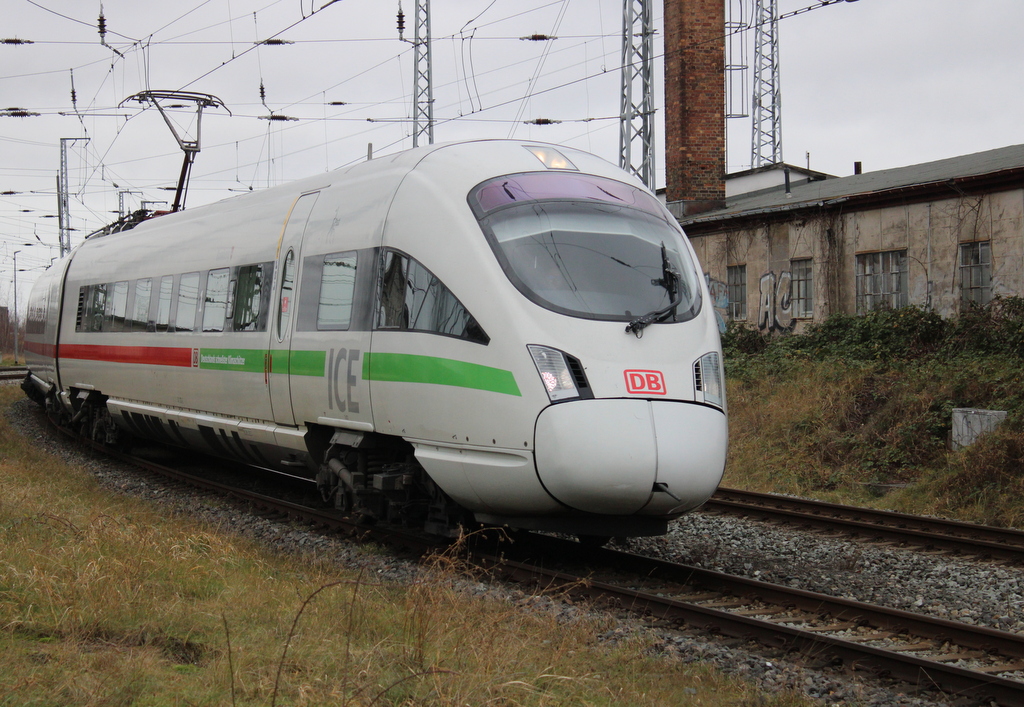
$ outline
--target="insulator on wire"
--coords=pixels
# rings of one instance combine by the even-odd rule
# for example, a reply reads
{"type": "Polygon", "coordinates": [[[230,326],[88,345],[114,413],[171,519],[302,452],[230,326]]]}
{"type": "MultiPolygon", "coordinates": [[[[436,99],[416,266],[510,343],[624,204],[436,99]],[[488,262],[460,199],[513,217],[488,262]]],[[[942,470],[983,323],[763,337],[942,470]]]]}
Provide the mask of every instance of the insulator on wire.
{"type": "Polygon", "coordinates": [[[261,102],[265,102],[266,97],[265,88],[263,83],[261,79],[259,88],[259,92],[261,100],[261,102]]]}

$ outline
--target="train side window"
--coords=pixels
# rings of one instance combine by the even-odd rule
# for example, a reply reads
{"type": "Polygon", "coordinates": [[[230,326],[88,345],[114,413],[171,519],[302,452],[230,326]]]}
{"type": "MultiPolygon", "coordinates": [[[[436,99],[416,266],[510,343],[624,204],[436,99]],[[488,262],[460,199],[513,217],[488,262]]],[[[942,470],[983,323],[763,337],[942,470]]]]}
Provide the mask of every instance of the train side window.
{"type": "Polygon", "coordinates": [[[223,332],[228,313],[230,276],[230,268],[221,268],[208,271],[204,305],[202,327],[202,332],[223,332]]]}
{"type": "Polygon", "coordinates": [[[323,256],[323,265],[317,314],[317,329],[322,331],[339,330],[347,330],[350,326],[355,285],[357,256],[354,252],[329,254],[323,256]]]}
{"type": "Polygon", "coordinates": [[[196,321],[196,316],[199,300],[199,287],[200,277],[198,272],[191,272],[180,276],[178,292],[177,309],[174,325],[176,331],[190,332],[194,330],[196,321]]]}
{"type": "Polygon", "coordinates": [[[151,321],[153,331],[167,332],[170,322],[170,312],[172,299],[173,281],[173,276],[169,275],[162,277],[160,281],[155,321],[151,321]]]}
{"type": "Polygon", "coordinates": [[[114,283],[112,289],[113,295],[110,299],[110,317],[105,330],[120,332],[124,330],[125,319],[127,312],[127,305],[129,290],[129,285],[128,281],[119,281],[114,283]]]}
{"type": "Polygon", "coordinates": [[[232,330],[237,331],[266,331],[267,323],[267,315],[270,293],[270,277],[272,270],[272,263],[260,263],[238,267],[236,278],[235,295],[232,318],[232,330]]]}
{"type": "Polygon", "coordinates": [[[152,291],[152,278],[144,278],[136,281],[135,286],[135,295],[132,312],[130,331],[146,331],[148,325],[152,291]]]}
{"type": "Polygon", "coordinates": [[[107,293],[107,286],[105,283],[90,285],[89,300],[87,308],[87,318],[86,331],[93,332],[98,332],[102,331],[104,311],[106,305],[107,293]]]}
{"type": "Polygon", "coordinates": [[[45,330],[49,291],[36,290],[35,288],[31,292],[27,312],[25,334],[44,334],[45,330]]]}
{"type": "Polygon", "coordinates": [[[295,269],[295,253],[293,249],[289,249],[284,261],[280,296],[277,320],[277,338],[279,342],[283,340],[289,326],[294,295],[295,269]]]}
{"type": "Polygon", "coordinates": [[[377,328],[428,332],[451,336],[487,345],[489,337],[452,292],[422,264],[406,255],[392,251],[384,251],[378,293],[377,318],[377,328]]]}

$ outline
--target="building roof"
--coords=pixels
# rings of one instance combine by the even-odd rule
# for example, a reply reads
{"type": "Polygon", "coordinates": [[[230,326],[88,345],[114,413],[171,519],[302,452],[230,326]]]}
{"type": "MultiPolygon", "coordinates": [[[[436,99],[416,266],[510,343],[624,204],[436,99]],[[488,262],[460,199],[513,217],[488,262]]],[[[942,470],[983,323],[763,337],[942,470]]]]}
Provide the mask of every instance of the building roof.
{"type": "Polygon", "coordinates": [[[679,219],[683,226],[689,227],[793,211],[842,205],[846,208],[866,208],[931,198],[941,195],[945,198],[961,194],[1024,186],[1024,144],[1006,147],[910,166],[872,172],[840,178],[809,181],[794,185],[788,193],[782,188],[737,195],[727,199],[725,208],[693,215],[679,219]]]}

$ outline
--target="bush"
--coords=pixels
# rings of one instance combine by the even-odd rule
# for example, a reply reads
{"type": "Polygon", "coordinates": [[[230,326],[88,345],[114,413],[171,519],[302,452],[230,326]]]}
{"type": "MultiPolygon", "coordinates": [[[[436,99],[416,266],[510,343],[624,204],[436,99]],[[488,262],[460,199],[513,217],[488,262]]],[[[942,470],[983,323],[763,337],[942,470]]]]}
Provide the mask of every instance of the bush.
{"type": "Polygon", "coordinates": [[[878,485],[908,484],[927,493],[933,506],[928,511],[1017,525],[1024,523],[1020,468],[1024,455],[1024,298],[999,298],[983,307],[970,307],[958,318],[946,320],[922,308],[881,310],[862,316],[834,315],[801,333],[769,337],[731,325],[723,339],[730,405],[730,452],[726,483],[752,489],[809,495],[850,494],[878,485]],[[953,408],[1004,409],[1008,414],[998,433],[984,443],[959,453],[947,450],[953,408]]]}
{"type": "Polygon", "coordinates": [[[820,322],[809,325],[804,333],[768,336],[741,324],[730,323],[722,340],[727,364],[730,358],[740,360],[742,369],[752,364],[743,357],[762,356],[773,362],[794,357],[818,360],[842,359],[850,361],[904,361],[939,355],[943,357],[970,355],[1007,355],[1024,358],[1024,299],[1017,297],[999,297],[984,306],[972,305],[956,319],[945,320],[935,312],[918,307],[875,310],[864,315],[835,314],[820,322]]]}

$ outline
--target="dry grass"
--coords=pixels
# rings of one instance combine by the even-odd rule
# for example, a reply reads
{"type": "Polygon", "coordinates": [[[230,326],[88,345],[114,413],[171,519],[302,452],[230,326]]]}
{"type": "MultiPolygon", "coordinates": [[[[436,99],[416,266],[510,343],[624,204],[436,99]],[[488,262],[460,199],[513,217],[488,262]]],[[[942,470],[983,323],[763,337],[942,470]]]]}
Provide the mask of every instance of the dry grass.
{"type": "Polygon", "coordinates": [[[946,439],[954,406],[1020,410],[1022,371],[1017,363],[995,357],[921,366],[892,367],[875,363],[850,364],[837,361],[803,361],[778,374],[729,381],[730,453],[724,485],[760,491],[798,494],[836,502],[880,507],[912,513],[927,513],[991,524],[1024,527],[1024,486],[1020,474],[1024,457],[1024,439],[1019,414],[1014,413],[1000,431],[957,453],[946,449],[946,439]]]}
{"type": "MultiPolygon", "coordinates": [[[[652,656],[652,639],[637,635],[609,643],[596,638],[611,627],[610,619],[570,618],[465,595],[458,572],[440,563],[411,586],[395,585],[311,558],[279,557],[247,541],[184,518],[169,517],[159,505],[109,494],[86,473],[35,450],[9,427],[5,413],[0,418],[0,705],[504,705],[806,705],[793,695],[768,696],[712,670],[652,656]]],[[[0,387],[0,414],[22,394],[14,387],[0,387]]]]}

